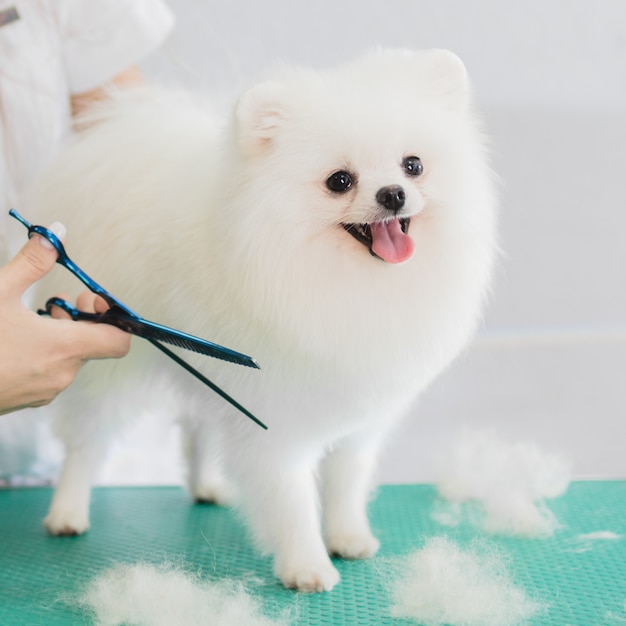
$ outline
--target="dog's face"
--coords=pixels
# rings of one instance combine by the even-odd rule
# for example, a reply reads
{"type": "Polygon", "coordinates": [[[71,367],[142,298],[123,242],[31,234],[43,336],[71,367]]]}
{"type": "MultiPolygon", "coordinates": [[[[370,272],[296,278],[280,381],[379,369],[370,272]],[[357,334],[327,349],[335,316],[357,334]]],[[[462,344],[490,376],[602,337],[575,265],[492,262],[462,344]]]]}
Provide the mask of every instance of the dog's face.
{"type": "Polygon", "coordinates": [[[298,342],[308,353],[349,344],[345,358],[354,359],[354,354],[388,353],[390,346],[403,346],[403,332],[423,336],[424,346],[432,347],[430,338],[437,337],[436,352],[442,359],[471,332],[490,277],[495,246],[495,202],[490,170],[486,165],[482,137],[469,110],[466,71],[457,57],[445,51],[417,52],[378,52],[330,71],[290,70],[244,94],[236,110],[233,132],[224,164],[224,194],[218,221],[220,258],[233,278],[233,295],[264,324],[278,328],[287,345],[298,342]],[[403,323],[386,324],[392,314],[403,323]]]}
{"type": "Polygon", "coordinates": [[[242,97],[235,115],[243,168],[240,186],[248,193],[248,201],[241,204],[256,207],[256,232],[281,233],[274,243],[290,241],[299,247],[324,238],[328,248],[342,255],[359,255],[365,263],[404,263],[413,260],[417,243],[434,212],[445,206],[444,222],[455,214],[461,222],[474,219],[460,210],[463,197],[479,191],[485,168],[472,124],[467,121],[467,83],[465,69],[456,56],[444,51],[414,53],[393,51],[373,54],[329,72],[287,71],[276,81],[259,84],[242,97]]]}

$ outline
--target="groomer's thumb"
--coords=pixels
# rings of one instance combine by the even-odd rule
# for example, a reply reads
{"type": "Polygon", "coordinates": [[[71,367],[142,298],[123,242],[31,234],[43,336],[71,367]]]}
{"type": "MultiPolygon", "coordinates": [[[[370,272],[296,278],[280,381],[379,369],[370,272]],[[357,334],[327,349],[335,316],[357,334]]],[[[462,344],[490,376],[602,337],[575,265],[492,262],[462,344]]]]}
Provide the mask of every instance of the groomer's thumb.
{"type": "MultiPolygon", "coordinates": [[[[55,264],[57,257],[57,253],[53,246],[42,236],[34,234],[14,258],[0,269],[0,284],[4,293],[21,296],[31,285],[49,272],[55,264]]],[[[48,228],[62,240],[66,231],[64,226],[59,223],[55,223],[48,228]]]]}

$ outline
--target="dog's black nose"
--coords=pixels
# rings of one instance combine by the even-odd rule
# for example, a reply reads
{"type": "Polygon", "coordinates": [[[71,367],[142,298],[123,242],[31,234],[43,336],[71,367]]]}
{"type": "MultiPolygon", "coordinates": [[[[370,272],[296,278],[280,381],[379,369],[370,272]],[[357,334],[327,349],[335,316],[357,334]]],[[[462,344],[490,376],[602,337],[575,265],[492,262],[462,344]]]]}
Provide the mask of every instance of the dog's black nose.
{"type": "Polygon", "coordinates": [[[391,185],[382,188],[377,192],[376,197],[377,202],[383,207],[388,210],[397,213],[404,205],[406,198],[405,190],[400,185],[391,185]]]}

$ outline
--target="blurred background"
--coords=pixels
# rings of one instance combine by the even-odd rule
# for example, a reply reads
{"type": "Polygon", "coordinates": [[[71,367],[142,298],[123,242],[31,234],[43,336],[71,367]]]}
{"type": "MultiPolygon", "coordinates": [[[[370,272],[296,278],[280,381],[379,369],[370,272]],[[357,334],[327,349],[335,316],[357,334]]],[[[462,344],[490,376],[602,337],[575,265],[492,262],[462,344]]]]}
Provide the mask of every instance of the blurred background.
{"type": "MultiPolygon", "coordinates": [[[[492,429],[508,440],[528,440],[569,457],[576,477],[626,477],[626,242],[626,3],[622,0],[524,0],[514,3],[491,0],[388,0],[384,2],[347,0],[211,2],[207,0],[168,0],[178,24],[165,46],[142,66],[150,80],[188,85],[221,96],[235,95],[269,66],[280,61],[317,66],[333,65],[374,46],[451,49],[464,60],[473,83],[476,101],[493,139],[493,167],[502,179],[501,244],[504,252],[482,329],[468,351],[430,388],[389,443],[378,477],[385,483],[433,481],[438,462],[450,440],[463,428],[492,429]]],[[[143,457],[121,443],[114,464],[105,468],[100,481],[117,481],[125,466],[141,467],[137,480],[176,483],[181,472],[179,462],[165,459],[178,454],[174,433],[154,429],[143,457]]],[[[152,426],[149,418],[139,429],[152,426]]]]}

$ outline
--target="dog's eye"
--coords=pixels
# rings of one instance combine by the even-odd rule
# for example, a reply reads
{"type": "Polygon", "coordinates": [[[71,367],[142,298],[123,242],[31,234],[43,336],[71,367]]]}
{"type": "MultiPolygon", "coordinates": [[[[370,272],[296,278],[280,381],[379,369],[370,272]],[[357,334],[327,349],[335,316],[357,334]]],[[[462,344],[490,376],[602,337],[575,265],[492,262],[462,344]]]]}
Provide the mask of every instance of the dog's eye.
{"type": "Polygon", "coordinates": [[[404,159],[402,165],[404,169],[407,176],[413,177],[417,177],[423,173],[423,165],[419,157],[413,156],[409,156],[404,159]]]}
{"type": "Polygon", "coordinates": [[[348,172],[344,171],[338,171],[329,176],[326,182],[327,188],[331,191],[337,193],[345,193],[352,187],[353,183],[352,175],[348,172]]]}

